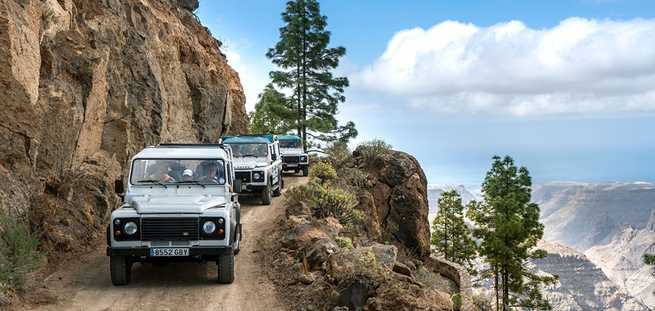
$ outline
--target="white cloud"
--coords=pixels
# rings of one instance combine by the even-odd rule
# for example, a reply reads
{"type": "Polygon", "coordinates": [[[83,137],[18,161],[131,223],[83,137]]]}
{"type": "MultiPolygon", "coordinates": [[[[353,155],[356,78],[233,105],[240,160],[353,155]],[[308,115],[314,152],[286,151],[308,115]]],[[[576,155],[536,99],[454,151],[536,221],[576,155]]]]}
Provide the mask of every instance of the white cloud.
{"type": "Polygon", "coordinates": [[[229,45],[227,47],[223,47],[222,51],[226,56],[229,65],[238,72],[243,89],[246,96],[246,111],[253,111],[259,95],[269,81],[268,78],[268,68],[263,66],[252,66],[255,62],[255,60],[244,60],[239,52],[234,48],[230,48],[229,45]]]}
{"type": "Polygon", "coordinates": [[[551,29],[531,29],[518,20],[484,27],[453,21],[442,22],[429,29],[416,28],[401,31],[395,34],[388,44],[386,51],[373,63],[350,77],[354,87],[370,89],[387,94],[407,98],[410,105],[440,111],[464,111],[502,113],[520,116],[552,114],[632,112],[655,111],[655,20],[638,19],[626,21],[594,20],[570,17],[551,29]]]}

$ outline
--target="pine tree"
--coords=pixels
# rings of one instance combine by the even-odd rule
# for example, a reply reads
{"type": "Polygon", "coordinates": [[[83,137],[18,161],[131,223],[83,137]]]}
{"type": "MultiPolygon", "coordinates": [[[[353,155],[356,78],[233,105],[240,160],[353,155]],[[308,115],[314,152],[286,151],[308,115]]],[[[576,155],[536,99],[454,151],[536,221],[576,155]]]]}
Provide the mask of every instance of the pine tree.
{"type": "Polygon", "coordinates": [[[476,246],[472,239],[470,230],[466,225],[464,219],[464,207],[460,195],[454,190],[450,190],[442,194],[438,201],[439,211],[432,225],[432,245],[434,245],[436,252],[443,255],[445,259],[462,265],[466,267],[472,272],[472,262],[476,253],[476,246]]]}
{"type": "Polygon", "coordinates": [[[285,24],[280,30],[280,41],[266,53],[274,64],[283,69],[278,71],[272,71],[270,75],[274,84],[284,89],[292,90],[291,100],[295,105],[295,123],[298,135],[302,137],[305,151],[309,140],[330,142],[339,140],[346,141],[350,138],[356,137],[357,133],[352,122],[348,122],[345,126],[339,126],[335,116],[338,110],[338,104],[345,101],[343,94],[344,90],[349,84],[348,79],[344,77],[334,77],[331,71],[338,67],[339,59],[347,53],[344,47],[329,48],[331,33],[326,30],[327,22],[327,17],[321,14],[318,0],[292,0],[287,3],[286,10],[282,14],[282,18],[285,24]]]}
{"type": "Polygon", "coordinates": [[[493,159],[492,169],[487,173],[483,186],[484,202],[471,204],[468,216],[477,224],[472,234],[481,241],[478,250],[484,258],[489,268],[482,274],[493,279],[497,310],[502,307],[503,311],[513,308],[524,308],[546,310],[551,308],[540,292],[540,286],[556,282],[556,277],[536,275],[528,267],[530,260],[544,257],[547,253],[535,247],[543,235],[544,226],[539,221],[539,206],[531,202],[531,178],[526,167],[517,168],[509,155],[502,159],[496,155],[493,159]]]}
{"type": "Polygon", "coordinates": [[[255,107],[255,111],[249,115],[250,123],[250,133],[261,133],[284,134],[295,127],[295,111],[284,94],[275,89],[272,84],[268,84],[259,96],[259,100],[255,107]]]}

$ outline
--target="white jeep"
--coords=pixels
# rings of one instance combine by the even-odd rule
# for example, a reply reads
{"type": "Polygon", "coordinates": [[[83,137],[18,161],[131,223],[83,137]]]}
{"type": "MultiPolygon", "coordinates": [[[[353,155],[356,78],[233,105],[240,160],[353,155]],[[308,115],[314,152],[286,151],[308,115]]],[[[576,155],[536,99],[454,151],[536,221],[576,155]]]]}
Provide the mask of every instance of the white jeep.
{"type": "Polygon", "coordinates": [[[239,251],[242,234],[238,196],[241,181],[234,178],[234,171],[230,149],[221,145],[163,145],[147,147],[132,158],[126,192],[122,180],[117,180],[115,186],[117,193],[124,196],[122,206],[111,213],[111,222],[107,229],[107,254],[110,258],[110,268],[111,280],[114,285],[127,285],[130,281],[132,263],[137,262],[163,263],[174,261],[216,262],[218,266],[218,283],[232,283],[235,277],[234,268],[234,257],[239,251]]]}
{"type": "Polygon", "coordinates": [[[300,137],[296,135],[279,135],[278,138],[279,141],[283,164],[283,171],[293,171],[297,174],[300,170],[304,176],[308,176],[309,164],[309,157],[307,153],[303,151],[302,142],[300,137]]]}
{"type": "Polygon", "coordinates": [[[280,154],[279,144],[275,135],[241,135],[239,136],[227,136],[222,138],[220,142],[231,148],[234,157],[235,175],[236,179],[241,181],[242,185],[241,189],[241,193],[254,194],[260,195],[262,204],[270,206],[273,196],[280,196],[284,183],[282,173],[282,162],[280,154]]]}

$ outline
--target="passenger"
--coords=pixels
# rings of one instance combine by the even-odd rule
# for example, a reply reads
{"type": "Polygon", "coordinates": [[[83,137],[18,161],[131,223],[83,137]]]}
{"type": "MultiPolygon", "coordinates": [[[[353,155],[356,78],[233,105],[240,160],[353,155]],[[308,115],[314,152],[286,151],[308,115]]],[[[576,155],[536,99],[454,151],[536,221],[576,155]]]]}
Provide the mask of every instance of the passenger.
{"type": "Polygon", "coordinates": [[[157,173],[152,175],[154,175],[152,179],[155,179],[165,183],[171,183],[176,182],[175,178],[174,178],[168,174],[168,166],[160,166],[157,173]]]}
{"type": "Polygon", "coordinates": [[[185,169],[182,174],[182,180],[187,182],[192,181],[193,181],[193,171],[190,169],[185,169]]]}

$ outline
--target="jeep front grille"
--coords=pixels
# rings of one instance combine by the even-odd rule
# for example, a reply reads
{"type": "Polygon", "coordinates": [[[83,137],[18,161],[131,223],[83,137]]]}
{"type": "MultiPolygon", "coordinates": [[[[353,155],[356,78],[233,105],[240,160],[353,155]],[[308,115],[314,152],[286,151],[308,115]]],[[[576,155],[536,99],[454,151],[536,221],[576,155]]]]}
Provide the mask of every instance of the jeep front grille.
{"type": "Polygon", "coordinates": [[[236,173],[235,171],[235,178],[240,179],[242,182],[247,183],[251,182],[251,173],[249,172],[241,172],[237,171],[236,173]]]}
{"type": "Polygon", "coordinates": [[[142,218],[142,240],[147,241],[183,241],[198,240],[199,221],[198,218],[188,217],[183,218],[142,218]]]}
{"type": "Polygon", "coordinates": [[[299,163],[299,156],[283,156],[282,159],[283,159],[283,163],[299,163]]]}

